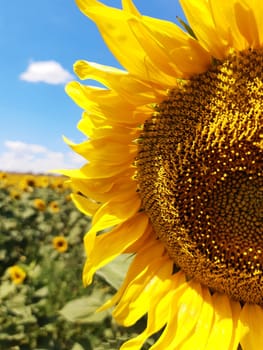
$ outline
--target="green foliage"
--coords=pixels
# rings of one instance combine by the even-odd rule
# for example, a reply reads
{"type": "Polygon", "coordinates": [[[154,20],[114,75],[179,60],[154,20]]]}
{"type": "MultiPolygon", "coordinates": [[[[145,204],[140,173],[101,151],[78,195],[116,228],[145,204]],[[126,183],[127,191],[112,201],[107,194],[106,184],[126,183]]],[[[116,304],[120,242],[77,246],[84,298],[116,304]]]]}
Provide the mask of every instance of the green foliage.
{"type": "Polygon", "coordinates": [[[59,310],[70,300],[87,294],[87,290],[82,287],[81,275],[84,258],[82,241],[84,233],[88,230],[89,220],[79,213],[75,208],[72,202],[66,199],[68,192],[59,192],[50,187],[45,188],[34,188],[33,190],[20,193],[20,198],[13,198],[8,188],[1,188],[0,193],[0,271],[1,275],[0,298],[0,349],[71,349],[75,343],[83,344],[85,350],[92,348],[85,326],[76,323],[73,327],[59,314],[59,310]],[[14,265],[19,265],[26,273],[26,278],[22,284],[15,285],[8,273],[8,268],[14,265]],[[68,248],[63,254],[56,250],[52,243],[52,239],[57,236],[63,236],[68,243],[68,248]],[[40,199],[45,203],[46,209],[40,210],[35,204],[35,199],[40,199]],[[48,205],[55,200],[60,210],[54,213],[48,205]]]}
{"type": "MultiPolygon", "coordinates": [[[[1,280],[0,291],[0,349],[7,350],[108,350],[117,350],[124,341],[140,332],[145,325],[145,320],[141,320],[138,324],[128,330],[117,325],[111,317],[110,311],[96,312],[96,309],[112,296],[120,285],[124,277],[132,258],[128,256],[120,257],[110,264],[99,271],[92,285],[85,289],[82,285],[82,270],[85,260],[83,242],[83,237],[90,224],[90,220],[77,210],[69,197],[70,190],[57,190],[49,186],[44,188],[35,187],[25,191],[20,191],[18,196],[11,196],[10,188],[2,186],[0,190],[0,276],[1,280]],[[26,274],[24,281],[15,284],[8,270],[13,265],[20,267],[26,274]],[[53,237],[63,236],[68,245],[64,252],[57,251],[53,243],[53,237]],[[36,200],[44,202],[44,207],[37,206],[36,200]],[[57,210],[51,208],[55,201],[57,210]]],[[[144,347],[148,349],[150,343],[144,347]]]]}

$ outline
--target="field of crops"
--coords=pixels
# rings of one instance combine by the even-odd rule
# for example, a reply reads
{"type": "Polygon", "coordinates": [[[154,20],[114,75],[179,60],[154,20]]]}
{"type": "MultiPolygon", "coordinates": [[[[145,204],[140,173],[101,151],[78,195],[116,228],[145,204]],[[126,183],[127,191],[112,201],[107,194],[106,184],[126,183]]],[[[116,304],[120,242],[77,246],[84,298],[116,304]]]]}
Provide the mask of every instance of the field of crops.
{"type": "Polygon", "coordinates": [[[0,172],[0,326],[0,349],[9,350],[89,350],[118,349],[122,342],[140,331],[143,320],[131,329],[124,329],[116,325],[112,319],[109,312],[95,313],[95,309],[114,294],[122,279],[128,264],[127,257],[121,257],[121,263],[115,262],[100,271],[91,287],[86,288],[82,286],[81,274],[85,258],[83,244],[83,237],[90,224],[90,219],[86,217],[77,210],[71,200],[70,193],[70,186],[63,177],[55,176],[24,174],[15,174],[0,172]]]}

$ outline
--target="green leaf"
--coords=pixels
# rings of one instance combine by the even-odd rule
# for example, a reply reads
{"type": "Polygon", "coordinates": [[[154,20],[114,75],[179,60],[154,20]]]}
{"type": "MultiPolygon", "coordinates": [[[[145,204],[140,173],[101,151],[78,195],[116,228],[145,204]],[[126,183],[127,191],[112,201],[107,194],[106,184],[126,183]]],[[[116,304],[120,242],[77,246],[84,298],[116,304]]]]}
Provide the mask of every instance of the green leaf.
{"type": "Polygon", "coordinates": [[[114,288],[118,290],[122,283],[125,277],[130,264],[131,264],[133,255],[129,254],[123,254],[114,259],[113,261],[97,271],[97,275],[101,277],[109,284],[114,288]]]}
{"type": "Polygon", "coordinates": [[[79,343],[75,343],[72,348],[71,350],[85,350],[79,343]]]}
{"type": "Polygon", "coordinates": [[[101,290],[95,290],[90,296],[78,298],[71,301],[66,304],[59,312],[63,317],[72,322],[81,323],[98,323],[103,321],[109,314],[107,311],[98,313],[96,311],[106,300],[106,296],[101,290]]]}
{"type": "Polygon", "coordinates": [[[35,291],[34,296],[40,298],[45,297],[47,296],[49,291],[47,286],[45,286],[35,291]]]}
{"type": "Polygon", "coordinates": [[[16,286],[12,283],[11,283],[8,281],[2,281],[2,284],[0,286],[0,298],[3,299],[7,297],[12,294],[16,290],[16,286]]]}
{"type": "Polygon", "coordinates": [[[194,38],[197,39],[197,38],[193,31],[191,27],[179,17],[177,17],[177,19],[179,22],[187,32],[189,34],[194,38]]]}

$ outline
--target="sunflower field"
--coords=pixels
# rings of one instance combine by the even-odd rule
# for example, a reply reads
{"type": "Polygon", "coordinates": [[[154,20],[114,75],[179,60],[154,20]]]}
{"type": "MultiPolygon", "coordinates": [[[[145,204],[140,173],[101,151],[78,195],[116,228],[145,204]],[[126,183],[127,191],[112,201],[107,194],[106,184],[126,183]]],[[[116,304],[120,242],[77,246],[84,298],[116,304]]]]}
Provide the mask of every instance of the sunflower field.
{"type": "Polygon", "coordinates": [[[84,264],[85,256],[83,245],[83,237],[90,224],[90,219],[76,209],[71,199],[71,189],[65,178],[58,176],[4,173],[0,172],[0,296],[0,350],[61,350],[118,349],[122,342],[137,332],[143,325],[143,319],[136,326],[128,330],[116,325],[112,319],[109,311],[95,312],[98,307],[115,293],[126,271],[130,258],[125,256],[104,268],[99,271],[92,286],[85,289],[82,284],[82,269],[84,264]]]}

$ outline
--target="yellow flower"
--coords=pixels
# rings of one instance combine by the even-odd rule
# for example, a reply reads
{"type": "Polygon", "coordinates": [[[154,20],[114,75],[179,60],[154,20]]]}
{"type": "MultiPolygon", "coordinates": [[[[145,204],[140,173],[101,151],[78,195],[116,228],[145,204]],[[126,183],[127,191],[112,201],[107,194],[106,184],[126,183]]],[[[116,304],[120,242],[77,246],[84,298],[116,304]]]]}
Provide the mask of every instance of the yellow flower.
{"type": "Polygon", "coordinates": [[[55,190],[61,191],[61,192],[65,190],[67,187],[67,185],[65,183],[65,178],[63,177],[59,177],[55,176],[52,178],[51,185],[49,186],[55,190]]]}
{"type": "Polygon", "coordinates": [[[66,239],[62,236],[57,236],[55,237],[54,237],[52,241],[53,245],[53,246],[58,252],[62,253],[66,251],[67,251],[68,247],[68,243],[66,239]]]}
{"type": "Polygon", "coordinates": [[[11,188],[9,192],[11,197],[12,198],[17,200],[21,198],[21,192],[16,190],[17,189],[11,188]]]}
{"type": "Polygon", "coordinates": [[[60,209],[58,203],[55,201],[53,201],[49,203],[49,209],[52,211],[50,212],[57,213],[61,210],[60,209]]]}
{"type": "Polygon", "coordinates": [[[40,211],[44,211],[46,207],[45,201],[41,199],[37,198],[35,199],[34,200],[34,204],[35,208],[39,210],[40,211]]]}
{"type": "Polygon", "coordinates": [[[0,180],[4,180],[7,179],[7,174],[4,172],[0,172],[0,180]]]}
{"type": "Polygon", "coordinates": [[[18,265],[14,265],[8,269],[8,272],[12,280],[15,284],[19,284],[23,283],[24,279],[26,278],[26,274],[24,270],[20,267],[18,265]]]}
{"type": "Polygon", "coordinates": [[[38,181],[38,187],[45,188],[46,188],[50,185],[49,184],[50,181],[48,176],[46,176],[42,175],[44,176],[39,176],[38,181]]]}
{"type": "Polygon", "coordinates": [[[18,185],[19,189],[25,192],[33,192],[33,191],[36,186],[36,177],[35,177],[32,175],[25,175],[23,176],[22,176],[18,185]]]}
{"type": "Polygon", "coordinates": [[[253,350],[263,348],[263,252],[262,227],[263,185],[262,171],[263,147],[262,120],[263,102],[263,2],[256,0],[210,0],[180,0],[192,30],[188,33],[173,23],[140,15],[131,0],[122,0],[123,10],[109,7],[96,0],[77,0],[80,10],[97,24],[104,40],[125,70],[82,61],[75,62],[75,71],[80,79],[94,79],[105,85],[105,89],[87,86],[74,82],[67,85],[67,92],[85,111],[78,127],[87,136],[87,140],[77,146],[68,142],[74,150],[89,161],[79,170],[65,172],[72,179],[73,197],[78,208],[88,215],[93,215],[92,227],[85,237],[87,259],[83,273],[84,285],[90,284],[96,271],[122,253],[133,253],[135,256],[120,290],[103,308],[115,306],[113,315],[121,325],[130,326],[147,313],[147,328],[139,336],[124,343],[120,349],[140,349],[147,338],[159,331],[163,331],[151,350],[232,349],[253,350]],[[111,231],[96,235],[111,226],[111,231]]]}

